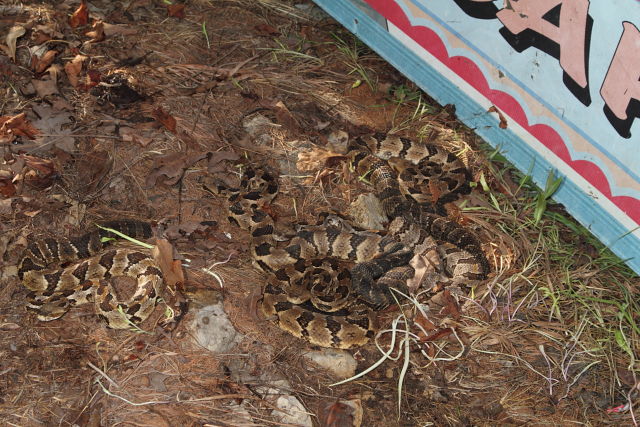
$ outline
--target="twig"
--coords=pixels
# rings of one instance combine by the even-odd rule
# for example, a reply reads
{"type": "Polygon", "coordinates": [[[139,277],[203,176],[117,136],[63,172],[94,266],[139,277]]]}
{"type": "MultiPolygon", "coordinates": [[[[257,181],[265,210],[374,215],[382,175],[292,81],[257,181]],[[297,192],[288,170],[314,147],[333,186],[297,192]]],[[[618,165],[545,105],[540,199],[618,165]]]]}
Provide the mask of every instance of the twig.
{"type": "Polygon", "coordinates": [[[232,254],[230,253],[225,261],[216,262],[211,265],[211,266],[207,268],[203,268],[202,271],[210,275],[215,278],[218,282],[221,288],[224,288],[224,281],[221,276],[216,273],[212,271],[213,268],[219,265],[225,264],[229,262],[232,256],[232,254]]]}
{"type": "Polygon", "coordinates": [[[104,372],[104,371],[97,367],[89,361],[88,360],[87,365],[98,373],[111,383],[114,387],[119,388],[120,386],[104,372]]]}

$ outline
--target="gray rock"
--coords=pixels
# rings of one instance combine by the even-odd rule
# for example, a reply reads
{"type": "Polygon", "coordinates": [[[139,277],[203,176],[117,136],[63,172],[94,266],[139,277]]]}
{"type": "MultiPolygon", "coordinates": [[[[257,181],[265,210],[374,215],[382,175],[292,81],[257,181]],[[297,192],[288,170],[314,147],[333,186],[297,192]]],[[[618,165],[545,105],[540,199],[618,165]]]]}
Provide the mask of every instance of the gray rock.
{"type": "Polygon", "coordinates": [[[234,346],[240,342],[243,337],[233,326],[229,320],[221,302],[220,303],[203,307],[196,313],[195,318],[192,324],[193,334],[197,342],[202,346],[215,353],[228,353],[234,346]]]}
{"type": "Polygon", "coordinates": [[[342,350],[328,348],[323,350],[306,352],[303,356],[321,367],[334,374],[337,378],[344,379],[354,376],[357,368],[357,362],[350,353],[342,350]]]}

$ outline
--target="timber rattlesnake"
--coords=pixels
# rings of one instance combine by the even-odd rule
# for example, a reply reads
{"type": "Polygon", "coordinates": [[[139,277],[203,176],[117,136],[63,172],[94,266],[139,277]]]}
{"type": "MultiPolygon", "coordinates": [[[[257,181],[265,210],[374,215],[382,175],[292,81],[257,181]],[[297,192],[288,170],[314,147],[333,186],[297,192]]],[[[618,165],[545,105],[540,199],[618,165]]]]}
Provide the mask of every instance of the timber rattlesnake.
{"type": "MultiPolygon", "coordinates": [[[[118,237],[103,229],[96,230],[75,238],[47,238],[30,242],[26,249],[18,267],[18,276],[30,291],[27,298],[27,309],[35,312],[39,320],[47,321],[62,317],[73,306],[88,303],[93,303],[98,314],[105,319],[110,327],[118,329],[130,328],[132,323],[142,322],[153,312],[157,299],[162,295],[163,287],[162,274],[151,256],[137,250],[127,249],[112,249],[102,252],[110,239],[118,237]],[[128,276],[136,279],[137,285],[133,294],[123,301],[118,301],[117,293],[109,279],[116,276],[128,276]],[[64,268],[53,266],[69,262],[75,262],[64,268]]],[[[113,221],[102,225],[106,228],[110,228],[134,238],[151,238],[151,227],[147,223],[135,221],[113,221]]]]}
{"type": "Polygon", "coordinates": [[[327,347],[348,348],[366,343],[376,333],[375,310],[388,306],[392,300],[389,288],[393,287],[406,292],[406,281],[413,276],[413,268],[407,264],[426,237],[437,241],[443,274],[459,281],[484,279],[490,270],[477,236],[443,215],[445,203],[452,201],[469,190],[469,173],[457,157],[439,146],[417,143],[400,137],[379,135],[366,138],[359,138],[350,145],[350,157],[356,173],[368,179],[391,222],[386,233],[357,230],[340,217],[328,214],[319,225],[301,226],[295,236],[283,247],[277,246],[273,221],[266,209],[278,192],[277,179],[268,170],[245,169],[238,189],[219,185],[216,190],[229,198],[229,220],[251,233],[250,252],[255,264],[269,275],[269,279],[263,293],[262,310],[269,317],[274,318],[282,329],[313,344],[327,347]]]}

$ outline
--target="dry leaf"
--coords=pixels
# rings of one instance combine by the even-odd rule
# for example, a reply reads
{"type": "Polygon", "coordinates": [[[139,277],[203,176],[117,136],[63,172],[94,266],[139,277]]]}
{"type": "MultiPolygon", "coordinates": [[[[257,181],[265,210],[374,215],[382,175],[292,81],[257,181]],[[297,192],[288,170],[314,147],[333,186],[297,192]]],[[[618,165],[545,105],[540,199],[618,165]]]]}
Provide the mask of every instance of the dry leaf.
{"type": "Polygon", "coordinates": [[[106,36],[105,37],[104,25],[102,21],[98,20],[99,21],[95,21],[92,27],[92,31],[87,32],[84,34],[92,39],[88,42],[95,43],[100,42],[105,40],[106,36]]]}
{"type": "Polygon", "coordinates": [[[49,35],[39,31],[33,31],[31,35],[31,39],[34,44],[39,45],[40,45],[52,39],[53,38],[49,35]]]}
{"type": "Polygon", "coordinates": [[[69,25],[73,28],[78,28],[76,27],[87,25],[89,20],[89,13],[87,5],[86,0],[82,0],[80,5],[76,11],[72,15],[69,20],[69,25]]]}
{"type": "Polygon", "coordinates": [[[225,166],[221,163],[224,161],[235,161],[239,159],[239,157],[236,153],[224,151],[217,152],[209,153],[209,159],[207,169],[209,173],[215,173],[225,171],[225,166]]]}
{"type": "Polygon", "coordinates": [[[9,32],[6,37],[5,41],[9,49],[9,56],[15,63],[16,45],[17,39],[24,35],[26,31],[24,27],[18,25],[10,28],[9,32]]]}
{"type": "Polygon", "coordinates": [[[152,172],[147,177],[145,181],[145,188],[151,188],[156,185],[158,179],[164,176],[162,183],[169,185],[174,185],[181,179],[186,169],[198,161],[207,157],[207,153],[200,153],[187,156],[185,153],[177,152],[161,156],[155,158],[152,172]]]}
{"type": "Polygon", "coordinates": [[[165,374],[158,372],[151,372],[148,374],[150,385],[156,392],[163,393],[167,391],[167,388],[164,382],[169,376],[165,374]]]}
{"type": "Polygon", "coordinates": [[[184,276],[180,260],[174,260],[173,253],[173,246],[165,239],[158,239],[152,251],[152,256],[162,272],[165,285],[170,288],[175,289],[184,283],[184,276]]]}
{"type": "Polygon", "coordinates": [[[49,175],[56,171],[52,160],[48,159],[45,159],[33,156],[23,154],[18,157],[22,158],[25,162],[25,166],[45,175],[49,175]]]}
{"type": "Polygon", "coordinates": [[[172,133],[176,134],[176,129],[177,123],[174,117],[165,112],[161,107],[157,107],[159,108],[154,109],[152,113],[153,117],[160,123],[168,130],[172,133]]]}
{"type": "Polygon", "coordinates": [[[40,98],[44,98],[51,95],[60,93],[59,92],[55,81],[50,79],[40,80],[32,79],[31,82],[35,89],[37,94],[40,98]]]}
{"type": "Polygon", "coordinates": [[[65,71],[70,82],[75,89],[79,83],[79,75],[82,70],[83,62],[88,58],[83,55],[76,55],[73,60],[67,62],[64,66],[65,71]]]}
{"type": "Polygon", "coordinates": [[[35,68],[36,73],[41,73],[45,71],[53,62],[57,53],[57,52],[53,50],[49,50],[40,58],[39,59],[35,68]]]}
{"type": "Polygon", "coordinates": [[[76,168],[78,172],[78,180],[82,185],[83,190],[92,191],[96,189],[111,169],[113,164],[113,160],[105,150],[94,150],[93,151],[86,153],[78,159],[76,168]]]}
{"type": "Polygon", "coordinates": [[[135,129],[128,127],[119,127],[119,133],[123,141],[128,142],[132,142],[140,144],[142,147],[146,147],[148,145],[153,142],[153,138],[141,134],[140,130],[135,129]]]}
{"type": "Polygon", "coordinates": [[[173,4],[167,6],[168,16],[171,17],[175,17],[181,19],[185,18],[185,4],[173,4]]]}
{"type": "Polygon", "coordinates": [[[70,112],[56,110],[43,102],[43,104],[33,105],[33,111],[39,118],[33,122],[33,125],[45,134],[42,138],[38,138],[38,142],[43,145],[47,145],[52,148],[55,146],[67,152],[71,152],[75,150],[75,139],[71,134],[71,130],[66,126],[72,122],[73,116],[70,112]]]}
{"type": "Polygon", "coordinates": [[[258,32],[264,35],[272,36],[276,36],[280,35],[280,31],[277,30],[277,29],[270,25],[266,24],[259,24],[254,26],[254,29],[258,32]]]}
{"type": "Polygon", "coordinates": [[[26,155],[19,155],[25,161],[25,165],[28,169],[23,178],[32,186],[36,188],[42,189],[50,187],[58,175],[52,160],[26,155]]]}
{"type": "Polygon", "coordinates": [[[11,197],[16,194],[16,188],[13,182],[13,175],[10,171],[6,171],[0,170],[0,196],[7,198],[11,197]]]}
{"type": "Polygon", "coordinates": [[[62,70],[62,66],[58,64],[52,64],[46,71],[48,72],[51,80],[57,83],[60,74],[62,70]]]}
{"type": "Polygon", "coordinates": [[[326,427],[361,427],[363,413],[361,403],[359,399],[352,400],[342,401],[338,400],[334,403],[326,406],[322,408],[319,414],[319,421],[321,426],[326,427]]]}
{"type": "Polygon", "coordinates": [[[431,331],[436,330],[436,327],[434,323],[423,315],[421,312],[419,312],[414,320],[414,322],[420,325],[426,331],[431,331]]]}
{"type": "Polygon", "coordinates": [[[451,294],[449,290],[445,289],[442,294],[444,301],[446,305],[442,311],[442,314],[450,314],[455,320],[459,320],[461,315],[460,310],[456,301],[451,294]]]}
{"type": "Polygon", "coordinates": [[[26,114],[24,112],[12,117],[8,116],[0,116],[0,141],[6,143],[12,142],[18,136],[23,136],[33,140],[36,136],[40,134],[40,131],[31,124],[26,118],[26,114]]]}
{"type": "Polygon", "coordinates": [[[278,101],[273,107],[275,111],[276,121],[280,124],[293,131],[299,130],[300,128],[299,124],[295,118],[290,111],[282,101],[278,101]]]}
{"type": "Polygon", "coordinates": [[[40,45],[54,38],[57,39],[61,39],[64,37],[63,34],[58,31],[50,25],[42,24],[44,25],[36,25],[31,34],[31,39],[35,45],[40,45]]]}
{"type": "Polygon", "coordinates": [[[493,112],[498,114],[499,120],[499,127],[502,129],[507,129],[508,127],[508,123],[505,116],[494,106],[491,106],[488,110],[488,112],[493,112]]]}
{"type": "Polygon", "coordinates": [[[54,109],[60,111],[62,110],[71,111],[73,110],[73,106],[66,100],[63,98],[59,97],[55,97],[51,100],[51,104],[54,109]]]}
{"type": "Polygon", "coordinates": [[[453,333],[453,329],[451,328],[443,328],[441,329],[440,329],[434,333],[426,337],[420,339],[421,342],[427,342],[434,341],[443,337],[451,335],[453,333]]]}

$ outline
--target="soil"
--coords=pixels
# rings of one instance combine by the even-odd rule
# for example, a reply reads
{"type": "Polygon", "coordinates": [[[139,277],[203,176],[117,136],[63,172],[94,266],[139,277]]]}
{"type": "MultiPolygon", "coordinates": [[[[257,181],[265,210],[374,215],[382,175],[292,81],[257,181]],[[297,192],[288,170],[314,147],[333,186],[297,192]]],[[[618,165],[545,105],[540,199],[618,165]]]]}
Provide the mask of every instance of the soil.
{"type": "MultiPolygon", "coordinates": [[[[309,2],[251,1],[247,0],[170,2],[143,0],[120,2],[93,0],[86,18],[76,2],[23,2],[0,6],[0,35],[19,25],[26,31],[16,40],[15,61],[9,45],[0,57],[0,118],[16,118],[11,131],[0,131],[0,281],[0,417],[5,425],[154,425],[281,425],[272,400],[231,372],[241,369],[260,379],[267,374],[287,380],[316,425],[351,426],[354,418],[340,401],[356,401],[363,408],[363,425],[552,425],[621,423],[603,411],[621,396],[608,388],[607,371],[591,370],[574,383],[544,379],[555,347],[540,351],[541,339],[562,334],[548,319],[508,303],[506,294],[499,294],[494,306],[480,295],[497,282],[497,272],[473,294],[442,294],[426,303],[434,311],[427,329],[432,334],[408,347],[411,357],[399,400],[398,384],[405,359],[388,360],[364,377],[341,386],[329,387],[337,379],[300,356],[310,346],[283,332],[255,311],[264,276],[250,264],[247,233],[227,221],[227,200],[206,190],[212,179],[237,180],[238,165],[266,165],[280,172],[281,192],[269,211],[285,229],[301,222],[313,223],[323,211],[345,212],[353,200],[370,189],[353,176],[335,141],[343,134],[353,137],[375,131],[435,139],[461,155],[477,180],[482,174],[495,186],[480,140],[456,120],[453,108],[439,106],[422,94],[423,104],[416,104],[417,88],[309,2]],[[109,330],[88,305],[76,308],[57,321],[41,322],[22,308],[27,293],[16,276],[16,265],[26,241],[49,235],[76,235],[102,221],[119,218],[149,220],[174,247],[174,258],[184,266],[184,278],[176,286],[190,303],[188,312],[175,329],[167,331],[158,326],[165,314],[162,306],[140,327],[146,332],[109,330]],[[215,354],[194,343],[191,325],[198,308],[222,300],[229,319],[244,337],[232,353],[215,354]],[[428,113],[415,118],[416,105],[428,108],[428,113]]],[[[450,215],[479,233],[493,268],[504,276],[519,269],[531,250],[531,242],[498,230],[490,217],[453,206],[450,215]]],[[[378,360],[381,354],[372,344],[350,352],[358,362],[358,373],[378,360]]],[[[487,203],[486,195],[477,188],[466,202],[468,207],[487,203]]],[[[398,315],[398,310],[382,313],[388,321],[398,315]]]]}

